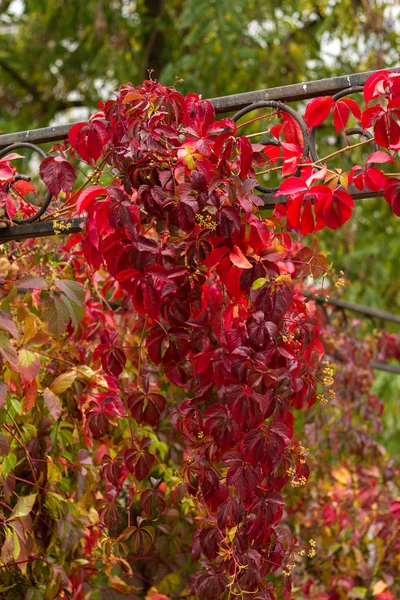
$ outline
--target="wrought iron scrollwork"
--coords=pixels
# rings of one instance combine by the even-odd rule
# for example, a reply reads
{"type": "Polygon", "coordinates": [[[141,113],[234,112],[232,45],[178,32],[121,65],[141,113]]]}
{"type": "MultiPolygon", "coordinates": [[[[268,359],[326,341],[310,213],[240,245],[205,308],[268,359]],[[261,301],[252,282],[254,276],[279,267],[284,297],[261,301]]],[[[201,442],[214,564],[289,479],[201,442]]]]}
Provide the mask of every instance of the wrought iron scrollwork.
{"type": "MultiPolygon", "coordinates": [[[[318,126],[308,130],[307,126],[300,114],[295,109],[280,101],[268,100],[249,104],[238,112],[232,117],[233,121],[237,122],[244,116],[256,110],[264,108],[272,108],[279,112],[286,112],[296,121],[300,128],[303,139],[303,157],[310,157],[313,162],[317,163],[321,160],[318,154],[317,147],[317,134],[318,126]]],[[[368,140],[372,140],[371,144],[374,151],[378,149],[376,144],[373,140],[373,136],[370,131],[362,129],[361,127],[354,127],[343,130],[346,137],[357,135],[368,140]]],[[[278,187],[269,187],[258,184],[255,189],[263,194],[266,206],[272,207],[275,203],[272,196],[278,191],[278,187]]],[[[363,92],[363,85],[354,85],[338,92],[333,96],[333,100],[337,101],[347,96],[358,93],[363,92]]],[[[272,136],[270,139],[262,139],[259,143],[266,145],[280,146],[281,142],[272,136]]],[[[355,190],[357,196],[366,197],[371,194],[363,195],[355,190]]],[[[297,177],[301,172],[299,167],[296,172],[297,177]]]]}
{"type": "MultiPolygon", "coordinates": [[[[266,101],[256,102],[247,106],[235,114],[232,119],[235,123],[248,113],[264,108],[273,108],[280,112],[286,112],[298,123],[303,137],[303,152],[304,156],[308,156],[310,147],[309,138],[309,134],[306,123],[296,110],[284,103],[279,101],[268,100],[266,101]]],[[[260,184],[256,186],[255,190],[265,193],[271,194],[275,193],[278,189],[277,187],[267,187],[260,184]]],[[[261,140],[261,143],[265,145],[267,144],[279,146],[281,145],[279,140],[273,138],[266,140],[261,140]]],[[[299,170],[298,168],[297,175],[300,175],[299,170]]]]}
{"type": "MultiPolygon", "coordinates": [[[[40,219],[49,207],[52,199],[52,195],[50,191],[47,191],[46,195],[42,204],[33,215],[24,219],[15,218],[11,219],[14,224],[19,225],[30,224],[40,220],[40,219]]],[[[29,149],[39,154],[42,159],[46,158],[47,154],[39,147],[34,144],[27,142],[18,142],[6,147],[0,151],[0,159],[15,150],[23,148],[29,149]]],[[[14,180],[21,180],[21,179],[29,181],[31,179],[25,175],[17,174],[14,180]]]]}
{"type": "MultiPolygon", "coordinates": [[[[310,156],[313,162],[321,161],[317,151],[317,135],[318,126],[311,128],[309,137],[310,145],[310,156]]],[[[363,93],[363,86],[353,86],[340,92],[339,92],[333,96],[333,100],[337,101],[343,98],[356,93],[363,93]]],[[[355,127],[353,128],[348,128],[344,130],[345,136],[359,135],[367,139],[372,139],[373,135],[368,131],[364,130],[360,127],[355,127]]],[[[377,148],[375,142],[372,142],[375,151],[377,148]]]]}

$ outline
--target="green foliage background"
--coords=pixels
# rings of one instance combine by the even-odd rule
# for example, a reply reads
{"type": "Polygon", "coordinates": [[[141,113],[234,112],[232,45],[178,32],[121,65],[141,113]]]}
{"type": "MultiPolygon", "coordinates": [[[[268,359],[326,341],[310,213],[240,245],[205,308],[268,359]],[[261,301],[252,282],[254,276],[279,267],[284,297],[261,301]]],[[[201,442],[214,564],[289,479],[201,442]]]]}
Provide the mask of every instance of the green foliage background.
{"type": "MultiPolygon", "coordinates": [[[[149,69],[154,69],[154,76],[164,83],[173,84],[177,78],[182,78],[179,88],[182,92],[196,91],[207,97],[230,94],[325,77],[394,66],[398,63],[398,52],[400,12],[396,0],[287,0],[283,2],[242,0],[71,0],[0,0],[0,131],[10,132],[83,118],[94,109],[99,99],[109,97],[118,86],[129,81],[135,84],[146,78],[149,69]]],[[[337,271],[343,269],[350,284],[344,290],[344,298],[400,313],[399,267],[400,263],[400,223],[383,199],[373,199],[360,202],[351,221],[338,232],[327,232],[319,236],[323,249],[329,253],[337,271]]],[[[400,378],[378,373],[376,387],[387,403],[385,441],[393,450],[400,449],[400,378]]]]}

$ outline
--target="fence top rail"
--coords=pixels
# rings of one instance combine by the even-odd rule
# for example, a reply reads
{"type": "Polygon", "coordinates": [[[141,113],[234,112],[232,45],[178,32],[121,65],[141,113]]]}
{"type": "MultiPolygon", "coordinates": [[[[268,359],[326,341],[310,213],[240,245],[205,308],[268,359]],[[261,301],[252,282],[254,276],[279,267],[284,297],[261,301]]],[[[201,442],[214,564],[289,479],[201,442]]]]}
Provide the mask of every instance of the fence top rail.
{"type": "MultiPolygon", "coordinates": [[[[266,100],[279,100],[285,102],[297,101],[316,97],[322,95],[332,95],[349,88],[356,86],[362,86],[368,78],[374,71],[365,72],[293,84],[266,89],[213,98],[209,99],[213,105],[217,114],[239,110],[255,102],[266,100]]],[[[0,150],[12,144],[20,142],[28,142],[36,144],[59,141],[67,138],[69,130],[75,123],[61,125],[5,134],[0,134],[0,150]]],[[[400,67],[396,67],[387,70],[394,72],[398,71],[400,67]]]]}

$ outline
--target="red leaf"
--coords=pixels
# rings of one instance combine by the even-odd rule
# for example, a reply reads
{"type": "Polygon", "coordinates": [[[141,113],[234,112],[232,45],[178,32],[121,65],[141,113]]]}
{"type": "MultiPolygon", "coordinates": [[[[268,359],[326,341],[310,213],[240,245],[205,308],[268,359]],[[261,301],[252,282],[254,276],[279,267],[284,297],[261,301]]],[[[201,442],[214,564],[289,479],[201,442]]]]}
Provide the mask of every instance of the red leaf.
{"type": "Polygon", "coordinates": [[[157,424],[166,405],[166,400],[162,395],[153,393],[147,395],[137,392],[128,398],[127,404],[133,418],[139,423],[143,422],[153,426],[157,424]]]}
{"type": "Polygon", "coordinates": [[[238,267],[242,269],[248,269],[252,268],[252,264],[251,264],[243,253],[241,249],[235,245],[234,246],[234,252],[230,252],[229,256],[232,263],[237,267],[238,267]]]}
{"type": "Polygon", "coordinates": [[[206,258],[203,262],[203,264],[209,268],[213,268],[216,264],[220,262],[223,257],[229,252],[229,248],[225,247],[219,247],[214,249],[206,258]]]}
{"type": "Polygon", "coordinates": [[[225,457],[226,461],[231,464],[226,476],[226,481],[227,485],[234,485],[239,496],[242,500],[247,499],[249,495],[255,491],[258,481],[258,477],[256,472],[250,464],[246,462],[245,458],[240,452],[230,452],[225,457]]]}
{"type": "Polygon", "coordinates": [[[383,70],[378,72],[373,73],[367,80],[364,85],[364,99],[367,104],[370,101],[374,98],[384,93],[388,80],[389,71],[383,70]]]}
{"type": "Polygon", "coordinates": [[[355,118],[360,119],[361,117],[361,111],[360,107],[356,101],[350,98],[344,97],[346,98],[343,98],[338,101],[340,104],[346,104],[355,118]]]}
{"type": "Polygon", "coordinates": [[[29,193],[34,192],[32,193],[36,193],[36,189],[35,186],[31,183],[27,181],[21,180],[17,180],[12,184],[12,188],[16,190],[20,195],[25,196],[29,193]]]}
{"type": "Polygon", "coordinates": [[[126,450],[124,453],[124,458],[127,468],[140,482],[147,477],[154,463],[155,457],[148,452],[144,449],[146,445],[142,443],[146,440],[142,440],[140,450],[134,449],[136,448],[126,450]]]}
{"type": "Polygon", "coordinates": [[[386,182],[384,190],[384,196],[386,200],[392,208],[393,212],[398,216],[400,216],[400,180],[393,177],[389,177],[386,182]]]}
{"type": "Polygon", "coordinates": [[[3,162],[0,162],[0,181],[8,181],[12,179],[13,177],[13,169],[7,164],[3,162]]]}
{"type": "Polygon", "coordinates": [[[385,185],[387,177],[380,169],[374,167],[370,167],[365,170],[364,180],[366,185],[370,190],[375,191],[379,191],[383,189],[385,185]]]}
{"type": "MultiPolygon", "coordinates": [[[[165,493],[161,490],[155,490],[150,488],[143,490],[140,496],[140,504],[143,509],[150,518],[152,517],[154,510],[158,516],[162,515],[166,511],[165,493]]],[[[157,594],[156,596],[152,596],[152,600],[158,596],[160,600],[167,597],[157,594]]]]}
{"type": "Polygon", "coordinates": [[[106,373],[112,376],[117,377],[121,374],[124,368],[126,361],[126,357],[123,351],[116,347],[111,347],[103,353],[102,358],[102,365],[106,373]]]}
{"type": "Polygon", "coordinates": [[[398,124],[393,118],[391,115],[389,118],[389,137],[390,141],[389,145],[389,149],[394,150],[399,150],[400,148],[400,128],[398,124]]]}
{"type": "Polygon", "coordinates": [[[361,111],[359,105],[353,99],[349,98],[342,98],[336,102],[335,102],[333,110],[334,126],[335,124],[336,133],[343,129],[347,126],[350,111],[357,119],[361,119],[361,111]]]}
{"type": "Polygon", "coordinates": [[[368,129],[377,117],[381,116],[384,112],[382,106],[377,104],[364,110],[361,116],[361,122],[363,129],[368,129]]]}
{"type": "Polygon", "coordinates": [[[225,284],[230,294],[234,297],[238,299],[241,293],[240,288],[240,280],[242,272],[242,269],[234,265],[229,269],[229,270],[227,275],[225,279],[225,284]]]}
{"type": "Polygon", "coordinates": [[[297,121],[291,115],[286,112],[283,112],[283,123],[282,132],[284,137],[286,141],[299,146],[299,147],[303,148],[304,144],[303,135],[300,127],[297,121]]]}
{"type": "Polygon", "coordinates": [[[367,160],[367,164],[374,163],[379,163],[394,162],[394,159],[389,155],[385,152],[381,151],[376,151],[369,156],[367,160]]]}
{"type": "Polygon", "coordinates": [[[332,197],[328,197],[324,202],[323,217],[325,222],[328,227],[334,230],[338,229],[340,227],[351,217],[354,206],[354,200],[350,194],[342,190],[336,190],[332,197]]]}
{"type": "Polygon", "coordinates": [[[101,155],[104,146],[108,140],[107,130],[105,125],[100,119],[95,119],[87,123],[77,123],[69,130],[68,138],[72,146],[78,153],[83,160],[89,163],[96,162],[101,155]]]}
{"type": "Polygon", "coordinates": [[[323,97],[315,98],[307,105],[305,113],[304,119],[309,127],[317,126],[325,120],[330,113],[332,108],[334,104],[334,99],[330,96],[325,96],[323,97]]]}
{"type": "Polygon", "coordinates": [[[160,294],[155,288],[152,283],[146,281],[144,284],[143,296],[144,306],[149,316],[154,319],[158,318],[160,311],[160,303],[161,299],[160,294]]]}
{"type": "Polygon", "coordinates": [[[69,192],[75,182],[76,177],[73,165],[61,157],[48,157],[43,160],[40,166],[40,176],[48,188],[55,197],[62,191],[69,192]]]}
{"type": "Polygon", "coordinates": [[[101,186],[91,186],[81,192],[77,200],[76,204],[78,213],[82,213],[88,206],[90,204],[97,198],[101,196],[107,195],[108,193],[107,189],[101,186]]]}
{"type": "Polygon", "coordinates": [[[282,194],[287,195],[295,196],[300,194],[303,192],[308,190],[307,186],[303,180],[297,177],[290,177],[286,179],[280,184],[279,189],[275,196],[278,196],[282,194]]]}
{"type": "Polygon", "coordinates": [[[303,235],[307,235],[309,233],[313,232],[315,228],[315,221],[311,202],[311,198],[307,198],[304,204],[303,211],[301,219],[301,223],[300,230],[303,235]]]}
{"type": "Polygon", "coordinates": [[[361,111],[359,105],[353,99],[347,98],[342,98],[336,102],[335,102],[333,110],[334,126],[335,124],[336,133],[345,128],[348,122],[349,115],[350,111],[357,119],[361,119],[361,111]]]}
{"type": "Polygon", "coordinates": [[[335,129],[337,134],[343,129],[345,129],[348,121],[350,112],[348,107],[344,104],[339,101],[335,103],[333,110],[333,117],[335,129]]]}
{"type": "Polygon", "coordinates": [[[237,141],[237,145],[239,150],[240,166],[240,171],[239,176],[242,180],[246,178],[251,168],[252,164],[252,147],[250,142],[245,136],[241,136],[237,141]]]}
{"type": "Polygon", "coordinates": [[[387,129],[387,125],[386,116],[384,113],[377,121],[375,125],[374,130],[375,141],[377,145],[387,148],[389,148],[389,135],[387,129]]]}
{"type": "Polygon", "coordinates": [[[146,346],[151,360],[157,365],[161,364],[162,357],[161,353],[162,343],[166,336],[165,331],[158,329],[153,329],[147,337],[146,342],[146,346]]]}
{"type": "Polygon", "coordinates": [[[314,232],[318,227],[317,219],[314,215],[311,199],[308,196],[304,202],[304,195],[302,195],[287,203],[287,220],[289,225],[300,232],[304,235],[314,232]]]}

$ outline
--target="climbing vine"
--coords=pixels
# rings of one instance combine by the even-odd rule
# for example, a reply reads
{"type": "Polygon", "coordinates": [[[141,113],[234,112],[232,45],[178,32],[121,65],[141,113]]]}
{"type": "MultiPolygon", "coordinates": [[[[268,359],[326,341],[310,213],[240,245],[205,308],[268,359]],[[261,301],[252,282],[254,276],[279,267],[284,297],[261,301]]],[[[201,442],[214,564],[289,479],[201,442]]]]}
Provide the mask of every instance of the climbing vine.
{"type": "MultiPolygon", "coordinates": [[[[1,259],[0,353],[3,367],[0,450],[4,496],[1,502],[3,592],[16,599],[23,585],[26,598],[85,598],[85,584],[92,587],[92,598],[107,585],[127,594],[143,595],[153,586],[168,596],[215,600],[220,597],[265,599],[294,598],[292,569],[302,557],[316,555],[315,539],[301,540],[294,516],[301,513],[290,498],[294,490],[303,498],[309,494],[307,449],[296,432],[296,415],[315,414],[315,401],[322,405],[334,397],[334,368],[324,355],[324,339],[315,306],[304,293],[309,277],[335,277],[316,243],[304,246],[301,236],[328,227],[336,230],[351,217],[354,202],[347,186],[383,192],[394,213],[400,214],[400,178],[382,171],[382,165],[395,164],[400,142],[400,76],[383,70],[369,78],[364,88],[365,110],[352,99],[314,98],[305,109],[305,123],[311,130],[332,115],[337,133],[344,130],[351,115],[380,147],[348,173],[329,164],[342,150],[317,160],[307,156],[301,127],[289,113],[275,108],[268,114],[274,143],[252,144],[240,129],[254,122],[238,123],[228,118],[216,121],[213,106],[193,93],[187,96],[151,80],[139,86],[125,85],[87,121],[72,127],[67,143],[57,145],[40,166],[41,177],[58,202],[56,217],[80,214],[86,221],[84,232],[70,237],[55,250],[53,242],[9,244],[1,259]],[[257,177],[272,173],[284,176],[275,195],[287,198],[266,216],[257,177]]],[[[35,191],[30,183],[16,180],[15,153],[0,160],[0,197],[6,219],[33,211],[26,198],[35,191]]]]}

